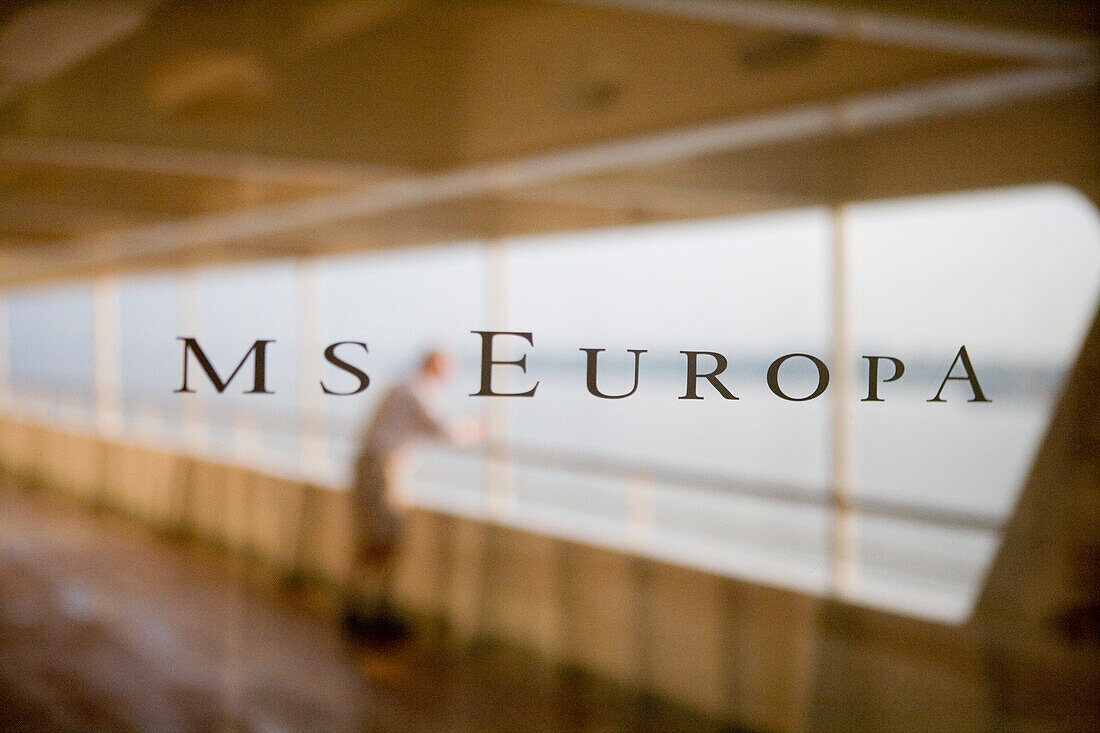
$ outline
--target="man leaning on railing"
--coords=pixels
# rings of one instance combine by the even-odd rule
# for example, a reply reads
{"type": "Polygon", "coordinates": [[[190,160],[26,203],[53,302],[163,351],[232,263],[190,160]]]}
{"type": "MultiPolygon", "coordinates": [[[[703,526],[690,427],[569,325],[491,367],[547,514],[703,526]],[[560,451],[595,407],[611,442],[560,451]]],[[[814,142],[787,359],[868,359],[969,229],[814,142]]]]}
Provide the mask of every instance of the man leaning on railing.
{"type": "Polygon", "coordinates": [[[393,573],[404,532],[406,505],[403,489],[409,466],[408,450],[421,439],[433,439],[458,444],[471,444],[481,439],[481,422],[474,420],[449,425],[443,418],[440,406],[443,388],[453,372],[452,360],[446,352],[436,349],[424,354],[414,377],[391,388],[378,405],[360,442],[350,495],[353,526],[354,553],[346,586],[343,626],[347,635],[370,644],[388,644],[406,640],[410,633],[408,625],[397,612],[392,600],[393,573]]]}

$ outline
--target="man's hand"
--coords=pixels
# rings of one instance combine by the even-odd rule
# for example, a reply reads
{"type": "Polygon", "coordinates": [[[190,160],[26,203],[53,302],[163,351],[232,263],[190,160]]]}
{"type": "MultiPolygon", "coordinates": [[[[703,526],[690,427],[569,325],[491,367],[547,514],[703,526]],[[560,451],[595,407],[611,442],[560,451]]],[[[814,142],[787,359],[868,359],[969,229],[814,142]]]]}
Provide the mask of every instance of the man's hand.
{"type": "Polygon", "coordinates": [[[452,434],[452,439],[455,444],[464,446],[473,445],[484,441],[488,432],[487,427],[487,419],[483,416],[475,416],[462,421],[458,423],[453,427],[452,434]]]}

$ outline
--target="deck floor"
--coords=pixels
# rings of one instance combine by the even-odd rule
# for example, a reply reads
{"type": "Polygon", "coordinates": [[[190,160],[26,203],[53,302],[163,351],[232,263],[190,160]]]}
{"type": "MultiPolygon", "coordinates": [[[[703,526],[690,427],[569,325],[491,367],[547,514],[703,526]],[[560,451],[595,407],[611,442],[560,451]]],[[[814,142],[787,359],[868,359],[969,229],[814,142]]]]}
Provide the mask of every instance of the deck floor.
{"type": "Polygon", "coordinates": [[[165,538],[123,518],[91,511],[60,497],[26,490],[10,480],[0,479],[0,731],[676,731],[715,731],[715,725],[676,708],[644,700],[583,676],[565,675],[498,647],[462,648],[422,628],[412,643],[395,652],[369,652],[347,643],[337,629],[332,603],[316,591],[292,590],[258,566],[201,544],[165,538]]]}

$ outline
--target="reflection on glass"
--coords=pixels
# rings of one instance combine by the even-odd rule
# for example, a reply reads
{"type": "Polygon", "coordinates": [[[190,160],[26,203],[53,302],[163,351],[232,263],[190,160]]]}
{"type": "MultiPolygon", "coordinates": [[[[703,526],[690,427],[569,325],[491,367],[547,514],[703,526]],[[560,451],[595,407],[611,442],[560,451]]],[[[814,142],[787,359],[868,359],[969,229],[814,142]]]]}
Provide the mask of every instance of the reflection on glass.
{"type": "MultiPolygon", "coordinates": [[[[411,498],[426,506],[655,557],[724,574],[947,621],[966,619],[999,542],[996,526],[1010,515],[1041,441],[1061,385],[1096,308],[1100,279],[1100,225],[1095,211],[1076,194],[1058,187],[1031,188],[845,207],[844,240],[835,246],[832,213],[816,209],[685,224],[668,224],[512,240],[132,277],[114,281],[118,401],[126,438],[155,442],[343,488],[360,422],[386,387],[401,378],[427,346],[445,347],[462,361],[449,395],[454,415],[488,412],[492,439],[489,452],[425,449],[411,498]],[[272,340],[267,362],[269,395],[244,394],[248,373],[219,395],[198,371],[196,394],[178,395],[182,336],[194,337],[226,377],[258,338],[272,340]],[[834,381],[816,400],[780,399],[768,385],[769,364],[789,353],[812,355],[833,371],[834,381]],[[534,398],[471,397],[479,385],[479,329],[529,332],[532,340],[502,340],[499,359],[527,358],[526,369],[496,367],[502,389],[539,387],[534,398]],[[323,359],[323,347],[340,340],[368,344],[355,358],[370,377],[370,388],[351,396],[325,395],[319,384],[346,386],[355,380],[323,359]],[[705,378],[688,400],[686,351],[719,353],[727,365],[716,377],[735,399],[727,399],[705,378]],[[941,402],[930,402],[964,344],[988,402],[975,402],[967,380],[948,381],[941,402]],[[842,525],[855,543],[851,583],[836,586],[835,534],[842,525]],[[601,399],[588,393],[585,349],[599,349],[597,387],[606,394],[624,394],[635,386],[632,348],[640,351],[636,392],[624,399],[601,399]],[[837,445],[847,451],[850,516],[831,501],[837,480],[837,445]],[[879,360],[878,401],[868,401],[868,356],[892,357],[905,364],[903,376],[890,382],[894,361],[879,360]],[[845,293],[834,293],[834,253],[840,252],[845,293]],[[848,338],[836,340],[838,321],[848,338]]],[[[76,405],[91,426],[97,361],[96,314],[92,283],[5,293],[11,396],[29,413],[60,420],[60,405],[76,405]]],[[[781,368],[782,387],[792,397],[812,393],[820,377],[809,358],[797,357],[781,368]]],[[[700,354],[699,370],[714,370],[717,357],[700,354]]]]}

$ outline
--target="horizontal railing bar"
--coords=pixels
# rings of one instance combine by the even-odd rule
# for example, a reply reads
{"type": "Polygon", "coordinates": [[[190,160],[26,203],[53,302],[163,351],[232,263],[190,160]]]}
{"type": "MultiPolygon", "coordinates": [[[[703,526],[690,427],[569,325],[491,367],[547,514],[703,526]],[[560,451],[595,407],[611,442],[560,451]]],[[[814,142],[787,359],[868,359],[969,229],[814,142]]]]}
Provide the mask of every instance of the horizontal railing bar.
{"type": "MultiPolygon", "coordinates": [[[[740,479],[730,476],[590,455],[572,454],[512,444],[494,443],[480,450],[490,457],[528,466],[618,478],[638,478],[660,483],[686,486],[692,489],[813,508],[826,507],[837,509],[842,508],[827,495],[825,487],[819,492],[813,492],[796,486],[759,480],[740,479]]],[[[951,509],[941,509],[913,503],[870,498],[852,497],[846,503],[846,508],[866,516],[939,525],[959,529],[995,532],[1001,531],[1004,521],[994,515],[951,509]]],[[[455,452],[476,453],[477,449],[451,448],[455,452]]]]}
{"type": "MultiPolygon", "coordinates": [[[[810,508],[842,509],[878,519],[920,523],[973,531],[1000,532],[1005,520],[994,515],[949,508],[938,508],[917,503],[867,497],[849,497],[842,505],[828,495],[825,485],[818,492],[790,484],[742,478],[727,475],[592,454],[573,453],[502,441],[491,441],[483,445],[464,447],[441,444],[437,446],[453,453],[475,457],[483,456],[528,467],[618,479],[639,479],[725,495],[810,508]]],[[[292,414],[280,410],[264,411],[254,417],[262,420],[262,431],[296,435],[310,434],[328,438],[333,426],[345,428],[348,436],[358,435],[361,419],[324,413],[292,414]]],[[[52,391],[48,399],[59,402],[79,402],[86,407],[90,404],[87,398],[52,391]]],[[[147,409],[138,409],[137,414],[156,417],[147,409]]],[[[229,429],[240,430],[240,423],[226,425],[229,429]]],[[[239,413],[237,409],[225,409],[222,414],[239,413]]],[[[27,395],[34,399],[43,399],[41,395],[27,395]]],[[[208,424],[218,424],[219,420],[207,420],[208,424]]],[[[146,408],[155,400],[140,404],[146,408]]]]}

